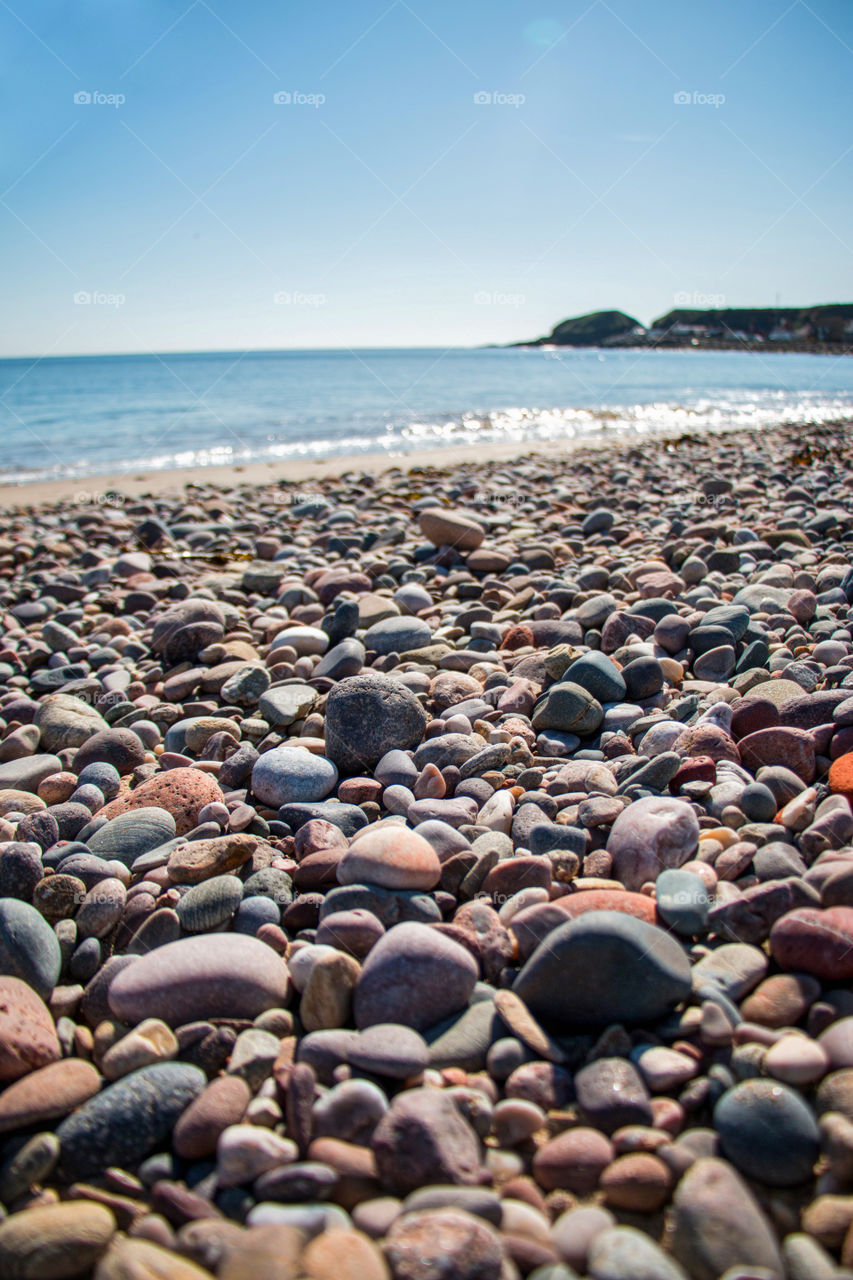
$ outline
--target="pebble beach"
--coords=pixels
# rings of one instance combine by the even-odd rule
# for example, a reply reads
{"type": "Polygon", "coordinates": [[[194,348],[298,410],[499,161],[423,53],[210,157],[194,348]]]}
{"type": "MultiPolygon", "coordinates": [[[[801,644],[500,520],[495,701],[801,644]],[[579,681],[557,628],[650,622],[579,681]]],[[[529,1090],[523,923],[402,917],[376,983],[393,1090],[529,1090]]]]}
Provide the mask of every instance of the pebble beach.
{"type": "Polygon", "coordinates": [[[626,440],[601,448],[332,465],[186,477],[5,490],[0,552],[0,1280],[853,1280],[853,421],[763,431],[626,440]]]}

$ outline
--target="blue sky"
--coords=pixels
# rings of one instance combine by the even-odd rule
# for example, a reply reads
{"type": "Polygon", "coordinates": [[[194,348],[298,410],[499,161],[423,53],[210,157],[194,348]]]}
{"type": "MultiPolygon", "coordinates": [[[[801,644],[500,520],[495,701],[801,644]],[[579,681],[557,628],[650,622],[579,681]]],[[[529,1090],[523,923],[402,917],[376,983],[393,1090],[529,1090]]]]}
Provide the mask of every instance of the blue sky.
{"type": "Polygon", "coordinates": [[[853,6],[845,0],[380,0],[297,2],[206,0],[4,0],[0,12],[3,113],[0,262],[7,297],[0,325],[0,355],[295,347],[440,346],[501,342],[539,335],[567,315],[619,306],[646,321],[677,304],[790,305],[853,299],[853,129],[853,6]]]}

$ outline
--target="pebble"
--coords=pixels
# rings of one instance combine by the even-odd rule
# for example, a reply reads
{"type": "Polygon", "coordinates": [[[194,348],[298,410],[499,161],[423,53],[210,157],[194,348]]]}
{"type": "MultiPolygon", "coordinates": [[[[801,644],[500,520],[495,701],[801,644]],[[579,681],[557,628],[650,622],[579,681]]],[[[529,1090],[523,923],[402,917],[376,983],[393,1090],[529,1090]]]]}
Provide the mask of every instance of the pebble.
{"type": "Polygon", "coordinates": [[[0,1223],[0,1272],[10,1280],[60,1280],[85,1274],[99,1261],[116,1230],[116,1221],[108,1207],[83,1200],[26,1208],[0,1223]]]}
{"type": "Polygon", "coordinates": [[[109,984],[108,995],[111,1010],[118,1019],[132,1026],[146,1017],[160,1018],[170,1026],[205,1018],[254,1017],[265,1010],[282,1006],[286,1003],[287,975],[285,967],[274,951],[256,939],[236,934],[186,938],[164,945],[134,960],[130,966],[121,970],[109,984]]]}
{"type": "Polygon", "coordinates": [[[378,1023],[394,1022],[422,1031],[461,1011],[467,1004],[477,979],[477,965],[469,950],[429,926],[412,922],[399,924],[389,930],[376,944],[368,955],[355,988],[353,1006],[355,1024],[361,1030],[378,1023]]]}
{"type": "Polygon", "coordinates": [[[512,988],[535,1014],[567,1023],[605,1024],[622,1021],[635,1022],[662,1017],[686,997],[691,983],[690,964],[682,948],[666,933],[652,925],[617,911],[594,911],[552,929],[522,969],[512,988]]]}
{"type": "Polygon", "coordinates": [[[432,845],[415,831],[395,825],[380,827],[374,825],[356,836],[342,858],[337,871],[339,884],[374,884],[388,889],[417,890],[430,890],[436,886],[441,876],[441,865],[432,845]]]}
{"type": "Polygon", "coordinates": [[[90,1099],[60,1123],[56,1130],[61,1146],[59,1173],[68,1182],[97,1176],[100,1170],[112,1165],[132,1169],[170,1133],[180,1115],[205,1086],[205,1075],[196,1067],[181,1063],[157,1063],[133,1072],[90,1099]]]}
{"type": "Polygon", "coordinates": [[[714,1126],[720,1138],[721,1151],[741,1173],[760,1182],[773,1186],[792,1186],[805,1182],[810,1176],[820,1150],[819,1132],[814,1114],[798,1093],[784,1084],[760,1080],[747,1080],[724,1093],[714,1108],[714,1126]]]}
{"type": "Polygon", "coordinates": [[[330,760],[306,750],[282,746],[265,753],[259,758],[252,771],[252,791],[256,798],[275,809],[287,803],[323,800],[333,790],[338,778],[337,770],[330,760]]]}

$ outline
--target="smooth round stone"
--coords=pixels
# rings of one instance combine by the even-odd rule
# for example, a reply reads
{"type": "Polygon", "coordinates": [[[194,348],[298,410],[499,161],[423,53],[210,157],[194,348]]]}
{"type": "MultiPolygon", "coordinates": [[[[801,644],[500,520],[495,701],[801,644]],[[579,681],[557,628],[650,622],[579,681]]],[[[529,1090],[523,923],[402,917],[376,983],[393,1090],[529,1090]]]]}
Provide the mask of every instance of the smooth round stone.
{"type": "Polygon", "coordinates": [[[326,632],[319,628],[311,626],[293,626],[279,632],[273,639],[270,646],[270,653],[283,646],[294,648],[298,656],[318,654],[323,655],[328,647],[329,638],[326,632]]]}
{"type": "MultiPolygon", "coordinates": [[[[221,927],[229,921],[241,904],[243,893],[243,883],[235,876],[224,875],[214,877],[190,888],[176,905],[176,911],[182,927],[188,933],[210,932],[221,927]]],[[[275,919],[277,923],[280,914],[276,908],[275,919]]]]}
{"type": "Polygon", "coordinates": [[[317,930],[316,941],[318,945],[329,945],[362,959],[385,933],[385,928],[379,919],[371,912],[364,909],[357,908],[352,910],[334,912],[326,916],[320,923],[317,930]]]}
{"type": "Polygon", "coordinates": [[[821,994],[821,984],[808,974],[775,974],[764,980],[741,1005],[741,1013],[746,1021],[773,1028],[795,1026],[821,994]]]}
{"type": "Polygon", "coordinates": [[[251,1090],[241,1077],[234,1075],[222,1075],[212,1080],[181,1115],[174,1129],[173,1146],[177,1155],[186,1160],[202,1160],[215,1155],[218,1139],[225,1129],[240,1122],[252,1097],[251,1090]]]}
{"type": "Polygon", "coordinates": [[[552,686],[536,706],[532,718],[532,724],[537,731],[554,730],[565,733],[572,733],[582,737],[595,733],[600,726],[604,717],[604,711],[599,701],[580,685],[568,680],[552,686]]]}
{"type": "Polygon", "coordinates": [[[478,967],[471,954],[459,944],[431,927],[416,923],[403,923],[392,928],[376,944],[367,957],[354,993],[354,1015],[356,1025],[360,1030],[379,1023],[395,1022],[422,1031],[461,1011],[467,1005],[478,976],[478,967]]]}
{"type": "MultiPolygon", "coordinates": [[[[50,1011],[33,989],[18,977],[0,977],[0,1083],[12,1081],[56,1061],[60,1056],[60,1047],[50,1011]]],[[[5,1091],[0,1097],[0,1105],[6,1096],[5,1091]]]]}
{"type": "Polygon", "coordinates": [[[693,968],[693,985],[696,990],[708,983],[714,984],[729,1000],[738,1001],[755,987],[764,977],[768,968],[768,959],[762,950],[748,944],[732,943],[720,946],[701,958],[693,968]]]}
{"type": "Polygon", "coordinates": [[[127,775],[144,762],[145,756],[145,746],[140,738],[133,730],[125,728],[107,728],[94,733],[79,746],[72,761],[72,771],[79,775],[96,764],[107,764],[120,775],[127,775]]]}
{"type": "Polygon", "coordinates": [[[833,907],[825,910],[802,908],[789,912],[776,921],[770,932],[770,947],[773,957],[782,969],[807,973],[828,981],[847,981],[853,978],[853,907],[833,907]]]}
{"type": "Polygon", "coordinates": [[[815,1116],[799,1094],[782,1084],[772,1081],[752,1079],[737,1085],[722,1096],[714,1109],[714,1126],[719,1136],[722,1153],[745,1175],[767,1185],[781,1187],[798,1185],[810,1178],[820,1150],[820,1138],[815,1116]]]}
{"type": "Polygon", "coordinates": [[[366,655],[364,645],[352,636],[343,639],[326,653],[313,670],[313,679],[326,678],[336,681],[358,674],[363,668],[366,655]]]}
{"type": "Polygon", "coordinates": [[[398,825],[378,826],[372,825],[356,836],[340,862],[337,873],[339,884],[374,884],[388,889],[427,890],[434,888],[441,876],[441,865],[437,854],[428,841],[414,831],[398,825]]]}
{"type": "Polygon", "coordinates": [[[8,1280],[58,1280],[87,1275],[103,1253],[116,1231],[116,1220],[108,1208],[84,1199],[29,1208],[13,1214],[0,1224],[0,1273],[8,1280]]]}
{"type": "Polygon", "coordinates": [[[627,1058],[599,1058],[583,1068],[575,1077],[577,1103],[582,1119],[609,1135],[627,1125],[651,1125],[652,1113],[646,1088],[636,1067],[627,1058]]]}
{"type": "Polygon", "coordinates": [[[631,916],[612,911],[592,911],[551,930],[524,966],[512,987],[535,1015],[558,1022],[603,1025],[615,1022],[637,1023],[662,1017],[687,997],[691,988],[690,963],[682,947],[665,931],[631,916]]]}
{"type": "MultiPolygon", "coordinates": [[[[595,1206],[583,1206],[573,1209],[569,1209],[558,1217],[552,1226],[551,1235],[554,1245],[563,1261],[574,1268],[580,1274],[587,1272],[587,1261],[592,1244],[602,1232],[616,1224],[613,1216],[606,1208],[595,1206]]],[[[630,1269],[626,1274],[630,1276],[630,1269]]]]}
{"type": "Polygon", "coordinates": [[[597,1186],[602,1173],[614,1158],[614,1148],[608,1138],[596,1128],[576,1126],[549,1140],[538,1149],[533,1161],[533,1171],[536,1181],[547,1191],[562,1189],[583,1196],[591,1194],[597,1186]]]}
{"type": "Polygon", "coordinates": [[[364,643],[367,650],[383,655],[394,652],[401,654],[413,650],[424,648],[431,643],[432,633],[427,623],[420,619],[412,617],[390,617],[377,622],[367,630],[364,636],[364,643]]]}
{"type": "Polygon", "coordinates": [[[313,1105],[314,1133],[316,1137],[331,1137],[337,1140],[367,1145],[378,1123],[388,1111],[389,1103],[382,1089],[372,1081],[360,1079],[349,1079],[337,1084],[318,1098],[313,1105]]]}
{"type": "Polygon", "coordinates": [[[169,1135],[181,1114],[206,1086],[206,1077],[199,1068],[181,1063],[158,1063],[134,1072],[93,1097],[59,1125],[56,1132],[61,1144],[59,1175],[68,1182],[101,1176],[106,1168],[114,1165],[131,1170],[169,1135]]]}
{"type": "MultiPolygon", "coordinates": [[[[766,1074],[784,1083],[799,1087],[806,1086],[820,1080],[830,1068],[830,1056],[823,1044],[801,1035],[784,1035],[769,1048],[763,1059],[762,1066],[766,1074]]],[[[832,1065],[849,1065],[846,1063],[832,1063],[832,1065]]]]}
{"type": "Polygon", "coordinates": [[[183,939],[160,947],[140,957],[116,974],[108,988],[109,1007],[115,1017],[131,1026],[149,1017],[159,1018],[171,1027],[208,1018],[253,1018],[267,1009],[285,1006],[287,991],[287,970],[279,955],[257,939],[237,934],[219,934],[183,939]]]}
{"type": "Polygon", "coordinates": [[[683,800],[664,797],[651,796],[636,801],[623,811],[614,823],[607,841],[607,850],[613,861],[613,873],[629,890],[637,891],[648,881],[654,882],[662,870],[678,867],[692,858],[698,846],[699,824],[693,808],[683,800]]]}
{"type": "Polygon", "coordinates": [[[40,730],[40,745],[48,752],[78,747],[94,734],[108,728],[102,716],[95,708],[75,697],[61,693],[47,695],[40,701],[34,722],[40,730]]]}
{"type": "Polygon", "coordinates": [[[596,1234],[589,1247],[586,1269],[590,1280],[687,1280],[685,1272],[645,1232],[629,1226],[615,1226],[596,1234]]]}
{"type": "Polygon", "coordinates": [[[731,1265],[768,1267],[773,1275],[784,1276],[785,1272],[775,1232],[746,1184],[726,1161],[711,1157],[703,1157],[693,1163],[681,1180],[675,1193],[670,1242],[671,1252],[691,1276],[720,1277],[731,1265]]]}
{"type": "Polygon", "coordinates": [[[90,938],[101,939],[110,934],[122,917],[126,899],[126,890],[122,881],[114,877],[107,877],[89,890],[81,903],[75,918],[78,936],[81,940],[90,938]]]}
{"type": "MultiPolygon", "coordinates": [[[[60,1061],[55,1060],[38,1069],[26,1068],[29,1072],[5,1087],[0,1097],[0,1134],[44,1125],[69,1113],[98,1092],[102,1083],[101,1075],[92,1064],[76,1057],[60,1061]]],[[[60,1051],[57,1042],[56,1055],[60,1051]]]]}
{"type": "Polygon", "coordinates": [[[15,899],[0,899],[0,975],[18,978],[29,985],[42,998],[48,998],[59,979],[62,961],[59,943],[55,934],[41,914],[28,904],[15,899]]]}
{"type": "Polygon", "coordinates": [[[317,699],[317,692],[310,686],[303,684],[273,686],[260,696],[258,703],[259,714],[271,725],[281,728],[286,727],[309,713],[317,699]]]}
{"type": "Polygon", "coordinates": [[[746,817],[752,822],[772,822],[778,810],[776,799],[770,788],[761,783],[756,782],[748,785],[740,795],[739,806],[746,817]]]}
{"type": "Polygon", "coordinates": [[[605,655],[597,651],[592,651],[575,660],[564,673],[564,679],[583,687],[600,703],[622,702],[626,695],[626,685],[619,669],[613,661],[605,655]]]}
{"type": "Polygon", "coordinates": [[[421,532],[436,547],[450,546],[462,550],[476,550],[483,542],[485,535],[483,527],[469,515],[459,511],[454,511],[440,507],[421,510],[418,519],[421,532]]]}
{"type": "Polygon", "coordinates": [[[407,1079],[418,1076],[429,1064],[430,1058],[429,1049],[422,1036],[408,1026],[388,1023],[373,1025],[361,1031],[349,1050],[348,1059],[351,1066],[371,1074],[393,1079],[407,1079]]]}
{"type": "MultiPolygon", "coordinates": [[[[329,757],[344,774],[368,774],[392,752],[404,752],[418,746],[422,741],[427,722],[427,713],[413,693],[399,681],[383,674],[370,672],[341,681],[328,694],[325,713],[325,741],[329,757]]],[[[397,779],[388,777],[388,769],[396,769],[396,757],[391,757],[386,770],[376,775],[384,786],[397,779]]],[[[415,779],[401,766],[404,786],[415,779]]]]}
{"type": "Polygon", "coordinates": [[[46,753],[39,753],[0,763],[0,791],[7,790],[36,793],[40,784],[53,775],[60,773],[63,767],[61,761],[57,755],[46,753]]]}
{"type": "Polygon", "coordinates": [[[92,853],[106,860],[116,859],[130,867],[137,857],[168,842],[176,836],[176,824],[173,815],[164,809],[150,807],[136,809],[117,816],[100,827],[85,841],[92,853]]]}
{"type": "Polygon", "coordinates": [[[338,771],[332,761],[302,748],[284,745],[263,753],[252,769],[252,792],[263,803],[275,808],[290,803],[323,801],[333,790],[338,781],[338,771]]]}
{"type": "Polygon", "coordinates": [[[655,881],[655,898],[658,911],[663,922],[682,936],[691,937],[707,932],[711,900],[706,887],[699,875],[683,870],[674,869],[662,871],[655,881]]]}
{"type": "Polygon", "coordinates": [[[243,900],[239,905],[233,918],[233,928],[235,932],[255,937],[264,924],[279,925],[281,917],[281,909],[272,898],[258,896],[243,900]]]}
{"type": "Polygon", "coordinates": [[[834,1070],[853,1067],[853,1017],[848,1016],[841,1018],[832,1024],[820,1035],[818,1043],[828,1058],[829,1067],[834,1070]]]}

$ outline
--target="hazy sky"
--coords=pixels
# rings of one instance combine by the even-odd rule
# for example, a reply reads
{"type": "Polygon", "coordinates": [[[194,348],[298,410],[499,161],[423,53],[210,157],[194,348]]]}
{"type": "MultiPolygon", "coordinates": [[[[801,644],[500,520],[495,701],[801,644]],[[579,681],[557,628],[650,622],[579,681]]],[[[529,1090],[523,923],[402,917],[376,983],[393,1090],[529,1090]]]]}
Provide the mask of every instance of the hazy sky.
{"type": "Polygon", "coordinates": [[[0,264],[6,295],[0,327],[0,354],[479,344],[537,336],[568,315],[618,306],[646,321],[676,305],[792,305],[853,299],[853,5],[847,0],[262,0],[1,0],[0,19],[4,137],[0,183],[0,264]]]}

